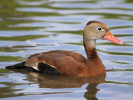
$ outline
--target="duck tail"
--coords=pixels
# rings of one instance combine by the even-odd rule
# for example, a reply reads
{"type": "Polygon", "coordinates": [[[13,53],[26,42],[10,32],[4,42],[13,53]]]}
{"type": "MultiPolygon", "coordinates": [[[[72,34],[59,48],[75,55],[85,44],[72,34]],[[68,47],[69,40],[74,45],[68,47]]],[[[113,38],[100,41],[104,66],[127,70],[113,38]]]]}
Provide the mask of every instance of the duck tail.
{"type": "Polygon", "coordinates": [[[35,69],[31,67],[25,66],[25,61],[23,62],[21,62],[13,65],[7,66],[5,68],[10,70],[14,69],[25,70],[29,72],[37,72],[37,70],[35,70],[35,69]]]}
{"type": "Polygon", "coordinates": [[[23,64],[25,64],[25,60],[24,62],[16,63],[18,64],[11,65],[4,67],[7,69],[25,69],[26,66],[23,64]]]}

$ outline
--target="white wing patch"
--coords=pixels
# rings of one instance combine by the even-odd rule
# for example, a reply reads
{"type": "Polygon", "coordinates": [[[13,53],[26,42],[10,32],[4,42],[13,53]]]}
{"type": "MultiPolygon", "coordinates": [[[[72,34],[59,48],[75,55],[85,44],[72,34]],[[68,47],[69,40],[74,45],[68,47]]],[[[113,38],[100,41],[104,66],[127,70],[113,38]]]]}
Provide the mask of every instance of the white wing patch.
{"type": "Polygon", "coordinates": [[[44,63],[54,68],[55,70],[56,68],[56,67],[45,62],[45,61],[42,63],[44,63]]]}

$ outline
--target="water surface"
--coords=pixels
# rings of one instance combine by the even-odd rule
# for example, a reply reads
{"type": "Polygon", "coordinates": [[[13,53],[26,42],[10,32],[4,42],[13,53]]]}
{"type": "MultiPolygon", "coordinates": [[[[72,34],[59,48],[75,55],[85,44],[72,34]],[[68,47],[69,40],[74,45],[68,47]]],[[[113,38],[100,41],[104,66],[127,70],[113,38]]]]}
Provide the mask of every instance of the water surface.
{"type": "Polygon", "coordinates": [[[40,100],[92,100],[131,100],[133,97],[133,32],[133,1],[131,0],[70,0],[1,0],[0,3],[0,100],[21,100],[25,99],[40,100]],[[106,75],[90,78],[82,78],[67,76],[53,76],[41,75],[34,73],[11,71],[4,69],[5,66],[17,63],[26,60],[27,57],[32,54],[56,49],[69,50],[77,52],[86,56],[84,50],[82,39],[83,30],[86,23],[91,20],[97,20],[102,22],[106,24],[114,35],[124,42],[122,45],[115,44],[105,40],[97,40],[97,46],[98,54],[106,67],[107,71],[106,75]]]}

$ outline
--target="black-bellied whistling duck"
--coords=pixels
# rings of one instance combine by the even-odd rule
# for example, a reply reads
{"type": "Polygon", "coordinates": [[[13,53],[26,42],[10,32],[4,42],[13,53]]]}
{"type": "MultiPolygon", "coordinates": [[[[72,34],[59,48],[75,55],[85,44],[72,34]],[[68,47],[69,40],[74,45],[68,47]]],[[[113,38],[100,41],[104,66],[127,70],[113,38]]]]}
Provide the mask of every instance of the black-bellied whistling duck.
{"type": "Polygon", "coordinates": [[[84,30],[83,36],[83,40],[85,51],[86,51],[87,59],[82,55],[72,51],[58,50],[54,50],[47,52],[38,53],[30,56],[26,61],[13,65],[5,67],[8,69],[25,69],[42,73],[47,74],[51,74],[55,75],[56,74],[67,75],[83,77],[87,77],[96,76],[102,74],[106,72],[105,67],[99,57],[96,50],[96,40],[99,39],[106,39],[115,43],[120,44],[121,44],[121,41],[114,36],[113,35],[109,30],[107,26],[103,23],[96,21],[92,21],[88,22],[84,30]]]}

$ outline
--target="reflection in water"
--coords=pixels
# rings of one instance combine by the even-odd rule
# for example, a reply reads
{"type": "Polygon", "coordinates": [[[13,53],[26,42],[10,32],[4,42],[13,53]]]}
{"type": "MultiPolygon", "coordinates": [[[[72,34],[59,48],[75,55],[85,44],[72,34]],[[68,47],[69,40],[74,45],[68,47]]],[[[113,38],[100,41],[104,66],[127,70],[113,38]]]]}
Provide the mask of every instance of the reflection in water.
{"type": "Polygon", "coordinates": [[[1,92],[0,90],[0,98],[6,98],[11,97],[22,96],[25,94],[23,93],[19,93],[17,94],[14,92],[19,91],[23,89],[14,89],[14,87],[21,85],[23,84],[17,84],[10,82],[11,83],[7,82],[1,82],[1,83],[0,87],[2,85],[4,86],[0,88],[1,92]]]}
{"type": "Polygon", "coordinates": [[[97,88],[98,84],[100,83],[104,83],[105,81],[105,79],[106,75],[104,74],[96,77],[84,78],[77,77],[67,76],[52,76],[44,75],[40,75],[36,73],[29,73],[27,77],[28,80],[37,84],[39,84],[39,87],[42,88],[54,88],[52,89],[57,88],[55,89],[59,88],[57,89],[62,88],[79,88],[83,86],[84,84],[88,83],[88,85],[86,89],[87,90],[84,94],[84,97],[88,100],[99,100],[96,98],[96,94],[98,90],[99,91],[97,88]]]}
{"type": "Polygon", "coordinates": [[[87,91],[86,93],[85,91],[84,97],[88,100],[98,100],[96,96],[97,91],[99,91],[99,89],[97,89],[98,83],[94,83],[96,84],[89,84],[87,88],[86,87],[87,91]]]}

